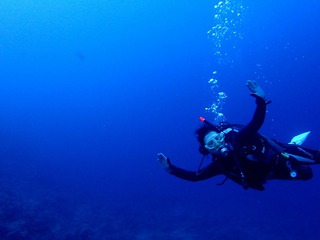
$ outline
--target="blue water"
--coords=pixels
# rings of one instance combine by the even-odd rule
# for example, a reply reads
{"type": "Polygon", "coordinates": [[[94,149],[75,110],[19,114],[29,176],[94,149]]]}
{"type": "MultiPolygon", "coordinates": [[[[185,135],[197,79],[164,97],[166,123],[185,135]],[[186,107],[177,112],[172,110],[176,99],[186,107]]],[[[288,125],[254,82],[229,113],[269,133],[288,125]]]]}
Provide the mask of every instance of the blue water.
{"type": "Polygon", "coordinates": [[[249,1],[223,0],[223,4],[231,7],[224,12],[229,19],[235,18],[231,10],[242,13],[232,25],[222,21],[229,28],[229,39],[209,37],[207,31],[217,24],[214,6],[220,1],[118,0],[93,1],[1,0],[0,6],[0,239],[20,240],[56,239],[60,240],[149,239],[191,240],[226,239],[295,239],[312,240],[320,237],[320,168],[314,167],[314,179],[305,182],[283,181],[269,181],[265,191],[246,190],[230,181],[221,186],[215,186],[224,179],[220,177],[197,183],[187,182],[166,174],[156,160],[157,152],[164,152],[176,165],[192,170],[196,169],[201,158],[194,133],[199,124],[198,116],[202,115],[213,120],[214,114],[205,110],[216,98],[208,82],[215,70],[219,81],[218,90],[227,94],[222,110],[228,122],[244,124],[250,120],[255,106],[245,85],[246,79],[256,80],[265,90],[271,103],[261,132],[286,142],[296,134],[312,130],[304,145],[320,148],[319,73],[319,1],[249,1]],[[221,43],[222,56],[215,55],[217,41],[221,43]]]}

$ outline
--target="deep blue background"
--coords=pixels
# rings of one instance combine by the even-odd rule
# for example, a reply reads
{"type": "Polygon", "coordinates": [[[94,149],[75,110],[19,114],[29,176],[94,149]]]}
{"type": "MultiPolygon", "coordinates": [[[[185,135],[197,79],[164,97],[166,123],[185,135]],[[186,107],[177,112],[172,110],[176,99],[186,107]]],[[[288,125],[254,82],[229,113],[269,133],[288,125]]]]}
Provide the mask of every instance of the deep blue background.
{"type": "Polygon", "coordinates": [[[176,165],[195,170],[201,158],[194,133],[199,124],[198,116],[202,115],[212,119],[214,115],[204,110],[214,99],[208,83],[213,71],[218,71],[219,89],[228,95],[223,111],[229,122],[244,124],[250,120],[255,104],[244,84],[247,79],[257,80],[264,88],[272,102],[268,107],[268,114],[261,132],[283,141],[289,141],[294,135],[309,130],[313,131],[305,144],[315,148],[320,148],[319,75],[319,1],[244,1],[229,0],[231,8],[237,12],[242,5],[241,23],[234,27],[243,36],[221,42],[223,51],[228,54],[218,62],[214,50],[215,39],[208,37],[207,31],[216,24],[214,18],[216,1],[122,0],[89,1],[1,0],[0,5],[0,110],[0,239],[225,239],[317,239],[320,234],[319,226],[320,218],[320,167],[314,167],[315,178],[307,182],[270,181],[265,192],[246,191],[229,180],[223,187],[216,186],[224,177],[219,177],[203,182],[191,183],[172,177],[162,170],[156,160],[156,154],[163,151],[176,165]]]}

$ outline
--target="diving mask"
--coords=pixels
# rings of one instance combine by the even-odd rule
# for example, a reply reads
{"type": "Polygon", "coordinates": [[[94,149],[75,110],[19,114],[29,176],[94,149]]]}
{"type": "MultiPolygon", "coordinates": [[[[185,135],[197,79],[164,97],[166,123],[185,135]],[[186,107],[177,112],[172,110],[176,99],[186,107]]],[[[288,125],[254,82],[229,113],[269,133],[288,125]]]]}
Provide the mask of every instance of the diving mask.
{"type": "Polygon", "coordinates": [[[209,132],[204,138],[205,147],[209,152],[214,153],[218,152],[220,148],[224,146],[225,145],[224,134],[223,132],[219,133],[212,131],[213,132],[209,132]]]}

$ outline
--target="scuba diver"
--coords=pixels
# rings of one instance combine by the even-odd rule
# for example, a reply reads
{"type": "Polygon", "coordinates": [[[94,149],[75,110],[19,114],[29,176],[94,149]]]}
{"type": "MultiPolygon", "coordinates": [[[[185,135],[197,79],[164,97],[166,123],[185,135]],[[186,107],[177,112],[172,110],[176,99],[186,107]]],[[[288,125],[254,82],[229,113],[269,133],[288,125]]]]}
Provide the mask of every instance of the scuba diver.
{"type": "Polygon", "coordinates": [[[269,180],[277,179],[284,180],[308,180],[312,178],[313,174],[310,165],[320,164],[320,152],[314,149],[303,147],[301,145],[310,132],[303,133],[293,138],[289,144],[285,144],[258,133],[264,121],[266,112],[266,107],[271,101],[266,101],[265,94],[262,88],[254,81],[249,80],[246,84],[252,95],[256,100],[256,107],[254,115],[250,122],[245,126],[235,124],[221,123],[216,126],[200,116],[200,120],[203,122],[203,126],[196,131],[197,137],[200,144],[199,150],[203,157],[197,171],[190,171],[179,168],[173,165],[169,159],[162,153],[158,153],[158,160],[164,169],[170,174],[182,179],[194,182],[204,180],[219,175],[225,175],[226,179],[219,185],[222,185],[228,178],[241,185],[246,189],[264,190],[264,184],[269,180]],[[210,154],[213,160],[206,167],[200,168],[205,157],[210,154]]]}

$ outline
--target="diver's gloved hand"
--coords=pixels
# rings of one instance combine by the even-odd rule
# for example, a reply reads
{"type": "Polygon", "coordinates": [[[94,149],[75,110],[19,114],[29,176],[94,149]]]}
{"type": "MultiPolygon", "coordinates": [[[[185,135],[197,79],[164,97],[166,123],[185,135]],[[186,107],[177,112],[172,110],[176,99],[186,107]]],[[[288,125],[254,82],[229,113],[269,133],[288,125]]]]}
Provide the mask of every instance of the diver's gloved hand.
{"type": "Polygon", "coordinates": [[[250,80],[249,79],[246,83],[246,84],[248,88],[252,93],[251,92],[251,96],[258,97],[262,98],[264,101],[266,96],[265,93],[261,87],[254,81],[250,80]]]}
{"type": "Polygon", "coordinates": [[[157,159],[165,171],[166,170],[168,172],[170,172],[170,166],[168,158],[162,153],[158,153],[157,158],[157,159]]]}

